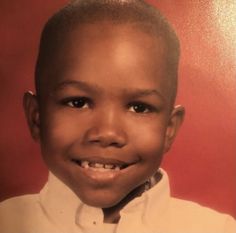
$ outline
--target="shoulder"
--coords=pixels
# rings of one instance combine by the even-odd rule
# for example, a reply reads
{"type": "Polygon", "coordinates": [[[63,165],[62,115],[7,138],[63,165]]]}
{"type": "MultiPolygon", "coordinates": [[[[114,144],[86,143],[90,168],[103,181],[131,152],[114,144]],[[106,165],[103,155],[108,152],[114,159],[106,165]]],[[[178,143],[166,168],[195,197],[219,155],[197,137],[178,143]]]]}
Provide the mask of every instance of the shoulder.
{"type": "Polygon", "coordinates": [[[207,207],[202,206],[194,202],[190,201],[183,200],[175,198],[171,198],[169,209],[169,213],[172,221],[177,221],[180,228],[188,226],[189,229],[198,229],[199,232],[224,233],[236,233],[236,221],[229,215],[221,213],[207,207]]]}
{"type": "Polygon", "coordinates": [[[1,229],[3,229],[5,233],[12,232],[21,232],[21,229],[26,228],[30,228],[31,223],[33,225],[38,218],[41,213],[42,213],[38,194],[33,194],[31,195],[25,195],[8,199],[0,203],[0,223],[1,229]]]}
{"type": "Polygon", "coordinates": [[[30,194],[28,195],[24,195],[16,197],[10,198],[0,203],[0,215],[4,214],[2,213],[12,212],[13,215],[15,213],[13,212],[19,211],[21,212],[27,210],[27,213],[31,208],[32,210],[38,207],[39,203],[39,195],[37,194],[30,194]]]}
{"type": "Polygon", "coordinates": [[[170,207],[173,212],[180,212],[178,213],[183,214],[185,213],[190,216],[194,215],[194,217],[209,218],[220,218],[228,216],[227,214],[224,214],[216,211],[208,207],[203,206],[195,202],[191,201],[184,200],[172,197],[170,203],[170,207]]]}

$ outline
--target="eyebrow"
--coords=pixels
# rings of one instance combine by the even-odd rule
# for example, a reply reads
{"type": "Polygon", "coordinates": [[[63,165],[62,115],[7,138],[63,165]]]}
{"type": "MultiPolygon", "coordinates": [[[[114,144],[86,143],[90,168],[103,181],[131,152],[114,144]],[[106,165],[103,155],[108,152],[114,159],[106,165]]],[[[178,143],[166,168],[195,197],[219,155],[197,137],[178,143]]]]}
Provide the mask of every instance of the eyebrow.
{"type": "Polygon", "coordinates": [[[144,97],[146,96],[155,95],[160,98],[164,101],[165,101],[165,98],[164,97],[158,90],[154,89],[125,89],[125,92],[129,94],[128,95],[134,98],[144,97]]]}
{"type": "Polygon", "coordinates": [[[65,80],[67,81],[63,81],[56,85],[56,88],[55,86],[54,91],[59,91],[64,89],[68,87],[72,87],[88,92],[100,92],[101,90],[101,88],[94,84],[92,84],[92,85],[82,81],[74,80],[65,80]]]}
{"type": "MultiPolygon", "coordinates": [[[[65,89],[63,88],[71,87],[79,89],[86,92],[101,93],[102,89],[102,88],[95,84],[87,83],[82,81],[76,80],[67,80],[59,83],[54,89],[54,91],[59,91],[65,89]]],[[[165,101],[165,98],[164,97],[158,90],[154,89],[145,89],[137,88],[131,89],[125,88],[122,90],[124,93],[124,94],[132,98],[140,98],[142,97],[154,95],[160,98],[164,101],[165,101]]]]}

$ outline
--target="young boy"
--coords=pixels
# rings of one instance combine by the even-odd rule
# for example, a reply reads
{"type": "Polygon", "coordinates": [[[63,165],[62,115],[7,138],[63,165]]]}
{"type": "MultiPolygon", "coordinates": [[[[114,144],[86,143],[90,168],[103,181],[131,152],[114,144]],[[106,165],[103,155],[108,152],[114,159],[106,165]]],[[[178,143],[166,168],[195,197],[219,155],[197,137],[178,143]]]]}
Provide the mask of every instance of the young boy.
{"type": "Polygon", "coordinates": [[[66,233],[80,232],[155,233],[220,233],[236,232],[236,224],[232,217],[222,214],[187,201],[180,200],[170,197],[169,187],[167,174],[160,167],[163,155],[169,150],[184,117],[184,107],[174,105],[177,86],[177,75],[179,55],[179,41],[168,23],[158,11],[143,1],[133,0],[82,0],[72,2],[51,18],[46,25],[42,35],[36,71],[36,94],[29,92],[24,95],[24,106],[28,123],[33,138],[41,144],[42,155],[50,171],[48,182],[39,194],[22,196],[7,200],[0,205],[0,233],[66,233]]]}

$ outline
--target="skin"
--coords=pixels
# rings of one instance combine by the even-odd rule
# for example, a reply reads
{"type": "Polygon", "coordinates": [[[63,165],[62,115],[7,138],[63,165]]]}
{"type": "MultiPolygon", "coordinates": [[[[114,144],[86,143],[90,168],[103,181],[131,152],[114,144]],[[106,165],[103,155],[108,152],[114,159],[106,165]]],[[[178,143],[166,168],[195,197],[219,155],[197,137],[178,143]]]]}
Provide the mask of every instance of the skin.
{"type": "Polygon", "coordinates": [[[183,106],[171,106],[170,91],[166,75],[166,53],[165,44],[161,38],[157,39],[128,24],[122,25],[112,25],[109,21],[96,24],[83,24],[71,31],[63,45],[55,54],[43,75],[43,84],[39,100],[34,94],[29,92],[24,95],[24,106],[28,122],[33,138],[40,142],[43,157],[50,170],[72,189],[83,202],[92,206],[103,208],[104,212],[104,222],[118,222],[120,209],[133,199],[144,191],[143,185],[147,179],[155,173],[159,167],[164,153],[169,150],[183,119],[184,113],[183,106]],[[75,161],[86,159],[93,162],[108,163],[125,163],[127,167],[119,171],[100,172],[81,168],[75,161]]]}

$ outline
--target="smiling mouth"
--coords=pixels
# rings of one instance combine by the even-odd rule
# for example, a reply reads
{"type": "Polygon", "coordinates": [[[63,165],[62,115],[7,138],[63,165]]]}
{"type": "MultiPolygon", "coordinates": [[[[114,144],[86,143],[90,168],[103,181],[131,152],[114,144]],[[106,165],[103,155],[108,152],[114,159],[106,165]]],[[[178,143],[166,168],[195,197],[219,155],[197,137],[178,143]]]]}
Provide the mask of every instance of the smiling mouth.
{"type": "Polygon", "coordinates": [[[129,164],[125,163],[118,161],[120,162],[106,162],[94,161],[73,159],[71,160],[82,168],[85,169],[90,169],[96,171],[104,172],[111,171],[119,171],[126,168],[133,164],[129,164]]]}

